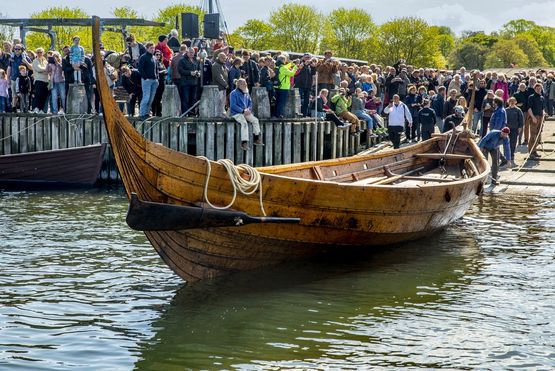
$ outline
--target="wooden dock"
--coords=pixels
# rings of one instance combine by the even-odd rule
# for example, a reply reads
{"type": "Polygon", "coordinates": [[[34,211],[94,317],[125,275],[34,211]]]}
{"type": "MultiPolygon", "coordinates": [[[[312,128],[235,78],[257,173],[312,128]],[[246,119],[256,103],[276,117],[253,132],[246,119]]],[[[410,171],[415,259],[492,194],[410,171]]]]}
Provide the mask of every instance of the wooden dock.
{"type": "MultiPolygon", "coordinates": [[[[239,125],[231,119],[154,118],[146,121],[129,118],[135,128],[148,139],[176,150],[215,160],[227,158],[237,163],[246,163],[253,166],[267,166],[351,156],[376,144],[376,140],[371,138],[363,122],[361,136],[350,136],[348,129],[338,129],[333,123],[306,119],[260,120],[262,135],[265,146],[254,146],[250,151],[242,151],[241,146],[239,125]]],[[[0,155],[83,146],[95,143],[108,143],[103,117],[98,115],[67,115],[63,116],[39,114],[0,114],[0,155]]],[[[120,181],[113,157],[112,150],[107,150],[99,179],[106,182],[120,181]]]]}

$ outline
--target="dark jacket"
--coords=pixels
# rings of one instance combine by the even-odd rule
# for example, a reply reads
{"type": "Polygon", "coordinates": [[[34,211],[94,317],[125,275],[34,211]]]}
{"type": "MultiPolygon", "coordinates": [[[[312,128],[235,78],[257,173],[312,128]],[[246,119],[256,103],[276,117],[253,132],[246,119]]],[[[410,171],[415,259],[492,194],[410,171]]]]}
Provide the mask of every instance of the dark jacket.
{"type": "Polygon", "coordinates": [[[69,59],[69,55],[62,59],[62,68],[64,75],[65,82],[71,84],[75,82],[74,79],[74,69],[69,59]]]}
{"type": "Polygon", "coordinates": [[[431,107],[436,113],[436,115],[443,118],[443,114],[444,104],[445,103],[443,95],[437,94],[432,98],[431,107]]]}
{"type": "Polygon", "coordinates": [[[87,86],[96,84],[96,80],[93,74],[93,65],[91,60],[89,57],[85,57],[84,63],[81,66],[81,74],[82,82],[87,86]]]}
{"type": "Polygon", "coordinates": [[[443,132],[444,133],[448,131],[461,124],[462,120],[463,120],[464,116],[460,116],[460,117],[455,114],[451,114],[453,115],[448,115],[445,119],[445,120],[442,133],[443,132]]]}
{"type": "Polygon", "coordinates": [[[514,94],[514,96],[517,101],[517,107],[521,109],[524,113],[526,113],[528,109],[527,104],[528,96],[528,91],[526,90],[524,91],[519,91],[514,94]]]}
{"type": "Polygon", "coordinates": [[[128,94],[134,94],[137,96],[142,93],[141,80],[141,76],[137,69],[132,69],[130,78],[123,74],[122,75],[122,85],[128,94]]]}
{"type": "Polygon", "coordinates": [[[228,79],[229,87],[232,91],[233,90],[237,87],[236,86],[234,83],[235,80],[240,78],[241,76],[241,70],[238,68],[234,66],[229,70],[228,75],[228,79]]]}
{"type": "Polygon", "coordinates": [[[179,40],[175,37],[170,37],[168,41],[168,46],[174,53],[178,53],[181,45],[180,44],[179,40]]]}
{"type": "Polygon", "coordinates": [[[213,80],[212,71],[212,67],[213,63],[210,59],[206,58],[203,64],[203,68],[202,79],[203,86],[206,85],[211,85],[213,80]]]}
{"type": "Polygon", "coordinates": [[[23,94],[29,94],[32,90],[32,84],[31,79],[27,76],[22,76],[20,73],[19,75],[16,79],[17,85],[17,92],[23,94]]]}
{"type": "Polygon", "coordinates": [[[255,85],[255,84],[260,82],[260,74],[259,69],[257,63],[252,59],[250,59],[244,63],[241,67],[241,69],[243,72],[248,85],[251,86],[255,85]]]}
{"type": "Polygon", "coordinates": [[[487,94],[487,90],[485,88],[481,88],[477,90],[475,96],[475,104],[474,108],[478,109],[478,111],[481,111],[483,102],[487,94]]]}
{"type": "Polygon", "coordinates": [[[421,124],[423,129],[429,130],[433,129],[436,123],[436,112],[432,109],[428,107],[424,107],[417,113],[418,120],[421,124]]]}
{"type": "Polygon", "coordinates": [[[146,80],[158,80],[158,64],[156,58],[153,54],[146,52],[139,58],[138,66],[138,70],[142,78],[146,80]]]}
{"type": "Polygon", "coordinates": [[[457,104],[457,100],[447,99],[449,100],[445,101],[443,110],[442,115],[443,113],[442,117],[445,119],[448,116],[453,114],[454,112],[454,108],[457,104]]]}
{"type": "Polygon", "coordinates": [[[181,77],[181,83],[185,86],[197,86],[201,77],[192,75],[193,72],[201,70],[199,62],[195,59],[191,60],[188,56],[184,56],[179,62],[178,66],[178,70],[181,77]]]}
{"type": "Polygon", "coordinates": [[[528,99],[527,103],[528,109],[532,111],[532,112],[535,116],[539,116],[543,114],[543,111],[545,107],[545,98],[539,94],[535,93],[534,94],[529,96],[528,99]]]}
{"type": "Polygon", "coordinates": [[[228,72],[226,67],[224,63],[222,63],[217,59],[212,65],[211,69],[212,77],[213,84],[218,86],[218,90],[225,90],[229,87],[228,80],[228,72]]]}
{"type": "MultiPolygon", "coordinates": [[[[136,43],[138,44],[139,52],[139,58],[146,53],[146,49],[144,45],[141,43],[136,43]]],[[[132,49],[130,45],[129,47],[128,45],[127,52],[130,58],[134,57],[133,56],[132,53],[132,49]]],[[[131,61],[132,62],[133,62],[132,58],[131,61]]],[[[134,67],[136,67],[135,65],[134,67]]]]}
{"type": "Polygon", "coordinates": [[[507,123],[507,127],[509,127],[511,131],[511,132],[516,131],[524,126],[524,117],[523,113],[521,109],[517,107],[511,108],[510,107],[506,109],[507,123]]]}
{"type": "Polygon", "coordinates": [[[315,73],[315,69],[314,69],[309,65],[305,65],[298,73],[295,77],[295,87],[299,88],[300,89],[310,89],[312,88],[313,76],[315,73]]]}

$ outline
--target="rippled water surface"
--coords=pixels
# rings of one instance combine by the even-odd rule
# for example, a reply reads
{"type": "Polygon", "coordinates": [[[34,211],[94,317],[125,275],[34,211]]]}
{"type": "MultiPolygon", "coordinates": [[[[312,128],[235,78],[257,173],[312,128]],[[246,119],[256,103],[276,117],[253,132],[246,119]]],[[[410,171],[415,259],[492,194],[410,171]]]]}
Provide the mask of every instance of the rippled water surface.
{"type": "Polygon", "coordinates": [[[355,369],[359,368],[542,369],[555,369],[555,199],[541,196],[496,195],[482,196],[463,220],[436,236],[420,241],[347,258],[335,256],[310,262],[297,262],[186,287],[160,260],[142,234],[130,230],[124,223],[127,202],[122,192],[99,190],[86,192],[0,193],[0,369],[151,370],[216,369],[355,369]]]}

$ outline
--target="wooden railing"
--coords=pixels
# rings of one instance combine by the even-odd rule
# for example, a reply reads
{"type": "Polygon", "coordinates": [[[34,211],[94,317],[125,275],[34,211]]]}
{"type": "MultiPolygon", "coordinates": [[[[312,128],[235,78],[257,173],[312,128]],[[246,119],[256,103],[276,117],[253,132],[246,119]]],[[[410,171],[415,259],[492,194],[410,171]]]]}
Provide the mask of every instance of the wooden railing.
{"type": "MultiPolygon", "coordinates": [[[[236,163],[247,163],[254,166],[268,166],[350,156],[375,144],[376,140],[371,138],[363,122],[363,133],[359,136],[351,136],[348,130],[338,129],[333,123],[304,119],[260,120],[262,135],[265,146],[254,146],[248,151],[242,151],[241,146],[239,125],[230,119],[200,119],[168,118],[142,121],[129,118],[136,129],[148,139],[160,143],[172,149],[215,160],[223,158],[231,159],[236,163]]],[[[103,117],[96,115],[68,115],[64,116],[31,114],[0,114],[0,155],[74,147],[108,142],[103,117]]],[[[118,176],[111,150],[107,152],[100,177],[103,180],[118,180],[118,176]]]]}

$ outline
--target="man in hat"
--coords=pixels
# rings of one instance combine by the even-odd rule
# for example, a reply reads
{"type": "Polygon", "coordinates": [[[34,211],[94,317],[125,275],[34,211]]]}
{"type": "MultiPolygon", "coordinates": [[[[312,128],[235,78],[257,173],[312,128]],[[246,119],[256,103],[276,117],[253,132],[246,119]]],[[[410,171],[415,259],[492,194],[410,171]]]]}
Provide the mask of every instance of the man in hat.
{"type": "Polygon", "coordinates": [[[509,127],[504,127],[500,130],[491,130],[486,136],[482,138],[478,144],[479,147],[482,151],[487,160],[488,154],[492,156],[492,184],[497,185],[499,184],[498,180],[499,158],[499,146],[503,144],[505,156],[511,158],[509,137],[510,131],[509,127]]]}

